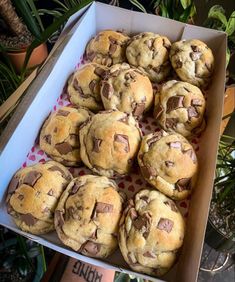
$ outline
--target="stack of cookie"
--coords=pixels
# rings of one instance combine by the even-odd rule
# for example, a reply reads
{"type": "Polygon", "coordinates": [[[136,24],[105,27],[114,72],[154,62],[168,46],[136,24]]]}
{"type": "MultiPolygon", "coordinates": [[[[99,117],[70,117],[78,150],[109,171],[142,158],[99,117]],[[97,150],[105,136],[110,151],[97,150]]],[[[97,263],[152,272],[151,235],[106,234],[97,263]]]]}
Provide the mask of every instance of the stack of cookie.
{"type": "Polygon", "coordinates": [[[117,31],[107,30],[98,33],[88,44],[86,50],[87,63],[71,75],[67,84],[67,92],[71,105],[59,109],[51,114],[44,123],[40,132],[40,147],[53,161],[38,164],[21,169],[14,175],[8,187],[7,202],[8,213],[12,215],[16,223],[22,230],[35,234],[44,234],[55,229],[61,241],[76,251],[88,256],[103,258],[111,254],[119,246],[124,259],[132,269],[155,276],[161,276],[171,268],[177,257],[178,249],[182,246],[185,230],[185,222],[174,201],[184,199],[189,195],[195,185],[198,168],[197,157],[193,148],[187,139],[205,128],[204,114],[206,106],[205,99],[200,88],[205,89],[209,85],[213,70],[214,60],[212,53],[205,43],[198,40],[182,40],[172,44],[167,37],[149,32],[141,33],[131,37],[117,31]],[[125,194],[119,191],[114,179],[129,175],[136,159],[143,177],[153,189],[142,188],[132,199],[127,200],[125,194]],[[146,113],[156,119],[161,128],[143,137],[138,124],[146,113]],[[88,167],[94,175],[86,175],[75,178],[69,172],[68,167],[81,165],[82,163],[88,167]],[[153,84],[157,85],[157,93],[153,92],[153,84]]]}

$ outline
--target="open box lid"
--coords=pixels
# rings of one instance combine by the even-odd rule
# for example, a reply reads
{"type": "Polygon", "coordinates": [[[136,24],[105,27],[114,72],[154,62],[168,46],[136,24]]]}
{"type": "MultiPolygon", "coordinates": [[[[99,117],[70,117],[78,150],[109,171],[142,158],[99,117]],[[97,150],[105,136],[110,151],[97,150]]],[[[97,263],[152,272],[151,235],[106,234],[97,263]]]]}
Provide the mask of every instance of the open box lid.
{"type": "Polygon", "coordinates": [[[6,213],[4,201],[5,190],[11,178],[15,172],[23,163],[27,154],[31,148],[43,122],[51,110],[57,98],[60,94],[68,77],[83,54],[87,43],[97,32],[103,29],[122,29],[132,33],[150,31],[168,36],[172,42],[182,39],[198,38],[206,42],[213,51],[216,57],[216,63],[213,84],[210,88],[207,103],[207,128],[202,137],[199,164],[204,169],[200,170],[197,186],[192,195],[185,239],[182,251],[178,265],[163,278],[172,281],[196,281],[200,260],[213,183],[220,124],[222,112],[225,72],[226,35],[224,33],[204,28],[189,25],[157,16],[135,12],[99,3],[94,3],[89,7],[84,8],[85,12],[80,19],[81,11],[74,15],[67,24],[63,33],[66,39],[62,42],[29,88],[27,93],[14,114],[0,140],[0,198],[1,202],[0,213],[0,223],[16,232],[50,248],[81,260],[104,267],[126,272],[155,281],[159,280],[146,275],[141,275],[129,270],[124,269],[125,265],[120,266],[119,261],[108,260],[102,261],[80,255],[62,246],[60,242],[50,234],[39,237],[23,232],[16,228],[10,216],[6,213]]]}

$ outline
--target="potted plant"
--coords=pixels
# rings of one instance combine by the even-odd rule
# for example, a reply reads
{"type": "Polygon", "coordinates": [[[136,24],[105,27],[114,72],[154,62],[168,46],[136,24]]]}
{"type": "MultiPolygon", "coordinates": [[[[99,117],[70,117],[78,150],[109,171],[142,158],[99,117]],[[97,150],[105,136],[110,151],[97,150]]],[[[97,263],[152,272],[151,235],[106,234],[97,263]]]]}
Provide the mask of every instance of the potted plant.
{"type": "MultiPolygon", "coordinates": [[[[2,26],[3,26],[0,37],[2,52],[4,49],[7,54],[17,73],[20,73],[24,64],[27,49],[29,45],[33,42],[34,38],[39,37],[44,30],[41,20],[38,14],[33,0],[23,1],[8,0],[0,1],[0,14],[2,18],[2,26]],[[24,23],[19,16],[20,15],[24,21],[24,23]],[[14,5],[16,7],[17,13],[15,10],[14,5]]],[[[42,43],[34,49],[28,61],[27,66],[29,69],[40,64],[45,60],[48,54],[46,43],[42,43]]]]}

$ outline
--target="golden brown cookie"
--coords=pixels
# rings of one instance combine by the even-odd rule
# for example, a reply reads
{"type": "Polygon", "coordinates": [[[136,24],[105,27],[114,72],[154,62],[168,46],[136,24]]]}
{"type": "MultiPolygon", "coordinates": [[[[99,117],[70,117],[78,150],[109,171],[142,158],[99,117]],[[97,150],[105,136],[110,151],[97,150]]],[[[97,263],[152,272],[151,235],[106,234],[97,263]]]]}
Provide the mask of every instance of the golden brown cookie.
{"type": "Polygon", "coordinates": [[[55,228],[60,239],[64,244],[85,255],[93,257],[106,257],[112,253],[117,247],[117,238],[118,226],[122,211],[122,205],[125,199],[125,194],[118,192],[115,182],[105,177],[89,175],[85,175],[74,179],[69,185],[61,197],[55,212],[55,228]]]}
{"type": "Polygon", "coordinates": [[[131,65],[138,67],[146,72],[149,78],[153,82],[161,82],[169,75],[171,67],[169,59],[169,51],[171,47],[171,43],[167,37],[163,36],[150,32],[144,32],[132,37],[127,46],[126,51],[126,56],[129,63],[131,65]]]}
{"type": "Polygon", "coordinates": [[[54,211],[61,195],[68,183],[72,180],[72,176],[68,170],[62,165],[53,161],[49,161],[45,163],[41,163],[20,169],[16,173],[9,184],[6,202],[7,202],[7,208],[8,212],[13,218],[17,226],[24,231],[34,234],[44,234],[53,230],[54,230],[54,211]]]}
{"type": "Polygon", "coordinates": [[[125,260],[133,270],[155,276],[161,276],[167,272],[173,265],[176,259],[178,249],[182,246],[185,230],[185,223],[183,218],[173,201],[158,191],[142,190],[136,194],[134,198],[130,200],[128,205],[124,212],[120,222],[119,235],[119,246],[122,254],[125,260]]]}
{"type": "Polygon", "coordinates": [[[75,108],[66,106],[59,109],[51,114],[45,122],[41,130],[40,135],[40,148],[53,159],[67,166],[77,166],[81,164],[80,153],[79,129],[82,124],[93,114],[84,108],[75,108]]]}
{"type": "Polygon", "coordinates": [[[101,96],[105,109],[108,110],[112,109],[121,111],[127,113],[132,113],[136,117],[142,116],[142,114],[148,110],[152,104],[153,98],[153,92],[151,83],[148,77],[143,73],[137,69],[132,67],[125,63],[121,64],[117,64],[112,66],[109,71],[106,77],[102,82],[101,87],[101,96]]]}
{"type": "Polygon", "coordinates": [[[104,66],[94,63],[88,63],[81,68],[74,72],[72,76],[69,78],[68,82],[67,91],[70,102],[74,105],[79,106],[85,107],[95,112],[103,109],[103,106],[100,95],[100,85],[101,79],[103,79],[108,69],[104,66]]]}
{"type": "Polygon", "coordinates": [[[154,133],[144,136],[138,156],[138,162],[143,176],[150,184],[161,192],[173,199],[180,200],[186,198],[191,192],[195,184],[198,165],[196,155],[192,146],[181,134],[169,134],[162,130],[161,130],[154,133]]]}
{"type": "Polygon", "coordinates": [[[95,37],[91,39],[86,48],[86,58],[92,62],[96,62],[96,63],[108,66],[115,64],[124,62],[126,60],[125,55],[126,44],[129,39],[130,38],[126,35],[122,33],[116,31],[110,30],[104,30],[100,32],[95,36],[95,37]]]}
{"type": "Polygon", "coordinates": [[[141,139],[141,133],[136,120],[132,116],[122,112],[109,110],[101,112],[92,117],[80,130],[81,158],[85,165],[97,174],[109,177],[120,177],[129,173],[133,162],[138,152],[141,139]]]}
{"type": "Polygon", "coordinates": [[[154,116],[162,127],[167,131],[179,133],[186,137],[192,135],[196,132],[197,133],[205,127],[204,115],[206,104],[205,99],[200,89],[193,85],[186,82],[172,80],[163,84],[159,91],[155,96],[154,116]]]}
{"type": "Polygon", "coordinates": [[[214,66],[214,57],[212,52],[210,48],[203,42],[199,40],[195,39],[189,40],[183,40],[173,43],[170,52],[170,59],[173,67],[180,79],[186,82],[188,82],[199,87],[206,88],[211,80],[213,72],[214,66]]]}

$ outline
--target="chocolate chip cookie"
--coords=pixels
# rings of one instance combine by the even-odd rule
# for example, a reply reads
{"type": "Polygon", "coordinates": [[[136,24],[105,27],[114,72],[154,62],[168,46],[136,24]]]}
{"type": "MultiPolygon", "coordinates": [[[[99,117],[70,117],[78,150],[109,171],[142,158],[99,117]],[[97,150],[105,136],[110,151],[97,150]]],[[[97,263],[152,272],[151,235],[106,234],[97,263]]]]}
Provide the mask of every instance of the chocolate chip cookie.
{"type": "Polygon", "coordinates": [[[106,72],[108,68],[104,66],[93,63],[90,63],[85,65],[81,68],[74,72],[74,74],[69,78],[68,82],[67,91],[70,102],[75,105],[85,107],[95,112],[103,109],[103,106],[100,95],[100,84],[101,80],[105,77],[106,72]]]}
{"type": "Polygon", "coordinates": [[[125,59],[125,54],[126,44],[129,39],[130,38],[126,35],[122,33],[111,30],[105,30],[100,32],[95,36],[95,37],[91,39],[86,48],[86,55],[87,59],[93,62],[107,66],[111,66],[111,65],[124,62],[126,58],[125,59]]]}
{"type": "Polygon", "coordinates": [[[142,73],[137,69],[132,67],[124,62],[123,64],[117,64],[111,67],[107,76],[105,80],[102,81],[101,88],[101,96],[105,109],[108,110],[113,109],[128,113],[132,113],[136,117],[140,116],[149,109],[152,103],[153,99],[153,92],[151,83],[148,77],[142,73]]]}
{"type": "Polygon", "coordinates": [[[134,117],[123,112],[110,110],[101,112],[92,117],[80,130],[81,158],[85,165],[97,174],[109,177],[121,177],[129,173],[134,159],[138,152],[141,139],[141,133],[139,129],[138,124],[134,117]]]}
{"type": "Polygon", "coordinates": [[[200,130],[204,129],[205,122],[203,117],[204,115],[206,103],[203,95],[200,89],[193,85],[186,82],[182,82],[174,80],[172,80],[163,84],[159,91],[155,96],[154,116],[165,130],[179,133],[186,137],[194,134],[195,131],[199,132],[200,130]]]}
{"type": "Polygon", "coordinates": [[[6,201],[8,213],[12,216],[17,226],[24,231],[34,234],[44,234],[54,230],[54,210],[62,193],[65,189],[68,183],[72,180],[72,176],[68,170],[62,165],[53,161],[49,161],[45,163],[41,163],[18,170],[9,183],[6,201]]]}
{"type": "Polygon", "coordinates": [[[119,246],[122,254],[125,260],[133,270],[155,276],[160,276],[166,273],[171,268],[175,261],[177,256],[177,250],[182,246],[185,230],[185,223],[183,218],[173,201],[158,191],[142,190],[135,195],[134,199],[129,200],[129,204],[125,210],[120,221],[119,234],[119,246]]]}
{"type": "Polygon", "coordinates": [[[41,130],[40,135],[40,148],[46,152],[51,158],[67,166],[77,166],[81,163],[80,154],[79,129],[82,124],[93,114],[84,108],[62,107],[55,112],[51,113],[47,120],[45,122],[41,130]]]}
{"type": "Polygon", "coordinates": [[[206,88],[208,85],[211,79],[214,67],[214,58],[213,54],[211,50],[205,43],[201,41],[196,39],[190,40],[183,40],[173,43],[170,52],[170,59],[173,67],[180,79],[184,81],[188,82],[199,87],[206,88]]]}
{"type": "Polygon", "coordinates": [[[126,49],[126,55],[128,62],[132,65],[144,70],[147,74],[152,82],[161,82],[169,75],[171,67],[169,59],[169,51],[171,47],[171,43],[167,37],[152,33],[153,32],[143,32],[131,38],[126,49]]]}
{"type": "Polygon", "coordinates": [[[125,193],[119,192],[115,183],[115,182],[105,177],[89,175],[85,175],[74,179],[68,186],[61,197],[55,212],[55,228],[60,239],[64,244],[85,255],[93,257],[106,257],[112,253],[118,245],[117,240],[118,225],[122,212],[122,205],[125,199],[125,193]]]}
{"type": "Polygon", "coordinates": [[[173,199],[180,200],[186,198],[190,193],[195,184],[198,165],[196,155],[192,146],[181,134],[169,134],[162,130],[161,130],[154,133],[144,136],[138,156],[138,161],[143,177],[154,187],[166,195],[173,199]]]}

